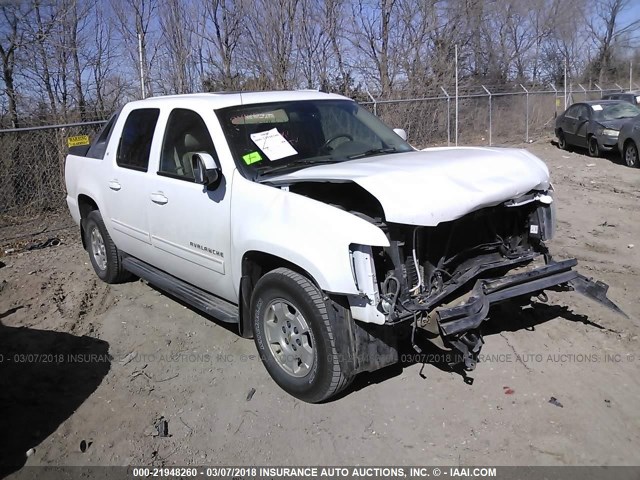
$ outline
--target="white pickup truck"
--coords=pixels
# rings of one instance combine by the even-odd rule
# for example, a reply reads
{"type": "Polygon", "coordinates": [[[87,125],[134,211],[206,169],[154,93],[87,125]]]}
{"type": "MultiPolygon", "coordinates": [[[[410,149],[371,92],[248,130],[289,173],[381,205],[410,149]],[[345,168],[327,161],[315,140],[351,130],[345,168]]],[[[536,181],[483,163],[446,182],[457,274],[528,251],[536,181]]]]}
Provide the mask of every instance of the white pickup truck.
{"type": "Polygon", "coordinates": [[[318,402],[337,394],[360,372],[376,370],[398,361],[398,340],[403,337],[418,350],[425,339],[451,354],[452,361],[473,370],[482,344],[482,327],[492,304],[512,300],[527,304],[534,295],[545,300],[544,289],[575,289],[618,311],[606,296],[607,285],[590,281],[573,270],[576,260],[554,261],[544,244],[554,233],[554,205],[548,170],[543,162],[525,150],[500,148],[433,148],[418,152],[408,144],[403,130],[392,130],[349,98],[312,91],[188,95],[154,98],[129,103],[114,115],[90,146],[73,148],[66,160],[67,201],[97,275],[107,283],[124,282],[132,273],[221,321],[238,323],[241,336],[253,338],[267,371],[285,391],[305,401],[318,402]]]}

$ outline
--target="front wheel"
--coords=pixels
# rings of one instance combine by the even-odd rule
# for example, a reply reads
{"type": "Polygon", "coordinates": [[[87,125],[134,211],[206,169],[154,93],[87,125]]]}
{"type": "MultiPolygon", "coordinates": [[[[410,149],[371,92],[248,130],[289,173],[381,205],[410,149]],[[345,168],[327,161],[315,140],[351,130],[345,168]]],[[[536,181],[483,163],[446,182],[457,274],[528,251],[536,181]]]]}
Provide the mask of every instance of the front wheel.
{"type": "Polygon", "coordinates": [[[600,151],[599,146],[597,140],[594,136],[590,136],[588,144],[588,148],[589,156],[594,157],[599,157],[600,155],[600,151]]]}
{"type": "Polygon", "coordinates": [[[326,305],[321,292],[308,278],[287,268],[279,268],[264,275],[257,283],[252,297],[251,306],[254,335],[254,340],[262,361],[273,380],[288,393],[304,401],[312,403],[323,401],[336,394],[347,386],[353,378],[352,371],[346,363],[341,361],[326,305]]]}
{"type": "Polygon", "coordinates": [[[630,167],[636,167],[634,168],[640,167],[640,162],[638,150],[637,146],[633,140],[629,140],[625,145],[623,151],[623,157],[626,163],[630,167]]]}

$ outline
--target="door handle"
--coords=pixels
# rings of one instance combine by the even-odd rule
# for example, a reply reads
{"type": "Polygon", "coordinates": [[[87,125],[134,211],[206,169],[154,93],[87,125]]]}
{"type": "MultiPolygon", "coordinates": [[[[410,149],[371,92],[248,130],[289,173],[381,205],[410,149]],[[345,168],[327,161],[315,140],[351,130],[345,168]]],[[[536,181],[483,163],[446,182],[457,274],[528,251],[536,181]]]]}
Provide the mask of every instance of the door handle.
{"type": "Polygon", "coordinates": [[[168,198],[161,192],[156,192],[151,194],[151,199],[154,203],[162,205],[168,203],[168,198]]]}
{"type": "Polygon", "coordinates": [[[113,180],[109,181],[109,188],[115,191],[117,191],[121,189],[121,184],[116,180],[113,180]]]}

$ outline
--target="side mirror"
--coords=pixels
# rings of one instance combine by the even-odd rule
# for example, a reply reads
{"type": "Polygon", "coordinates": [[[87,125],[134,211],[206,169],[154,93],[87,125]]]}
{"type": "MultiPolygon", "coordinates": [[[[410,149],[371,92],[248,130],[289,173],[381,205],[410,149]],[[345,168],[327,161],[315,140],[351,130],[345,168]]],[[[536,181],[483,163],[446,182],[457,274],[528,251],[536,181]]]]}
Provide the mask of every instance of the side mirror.
{"type": "Polygon", "coordinates": [[[404,129],[396,128],[392,130],[395,132],[393,133],[395,133],[401,138],[405,141],[407,140],[407,134],[405,130],[404,129]]]}
{"type": "Polygon", "coordinates": [[[195,180],[196,183],[201,184],[207,187],[215,183],[219,179],[220,173],[212,156],[209,154],[203,152],[201,153],[196,153],[192,155],[192,164],[195,180]]]}

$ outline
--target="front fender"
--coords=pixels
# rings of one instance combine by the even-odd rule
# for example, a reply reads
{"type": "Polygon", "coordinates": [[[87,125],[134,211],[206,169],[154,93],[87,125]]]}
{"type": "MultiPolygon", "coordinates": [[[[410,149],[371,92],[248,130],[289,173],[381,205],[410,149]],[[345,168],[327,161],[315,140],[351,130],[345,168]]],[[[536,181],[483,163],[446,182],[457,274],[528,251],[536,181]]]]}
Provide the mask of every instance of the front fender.
{"type": "Polygon", "coordinates": [[[232,273],[234,284],[239,289],[242,258],[246,252],[255,251],[267,253],[284,259],[307,271],[313,278],[321,289],[330,292],[355,295],[359,292],[354,281],[349,252],[350,244],[377,246],[390,246],[387,237],[378,227],[347,212],[318,201],[282,189],[247,181],[236,171],[232,185],[231,238],[233,257],[232,273]]]}

